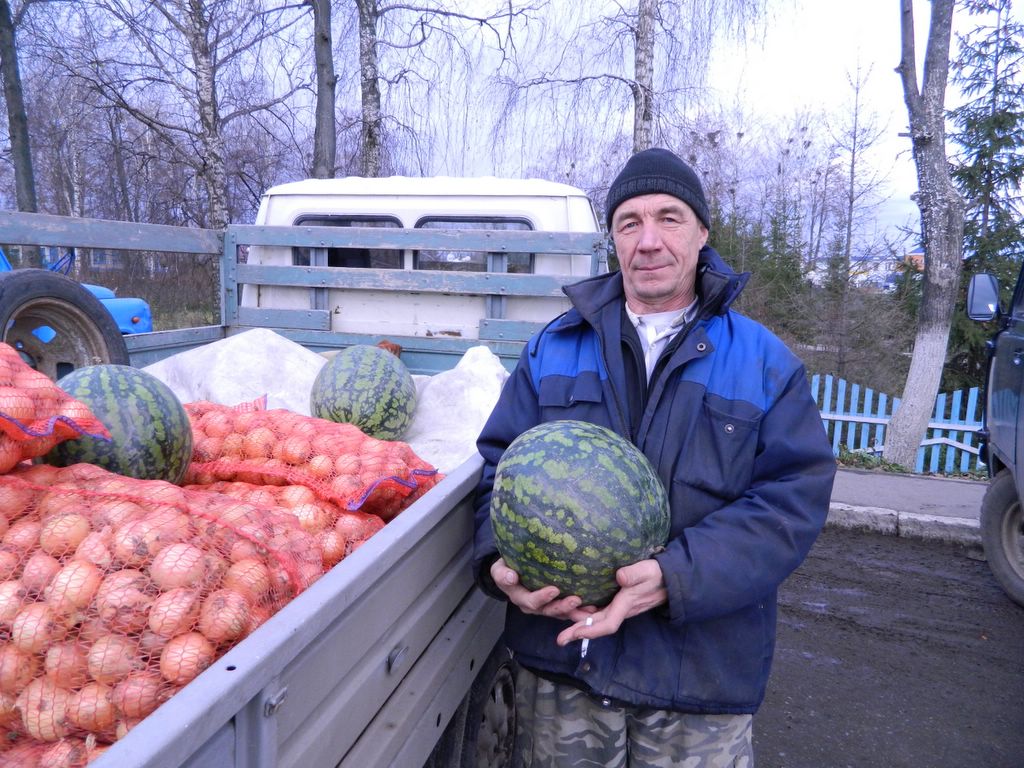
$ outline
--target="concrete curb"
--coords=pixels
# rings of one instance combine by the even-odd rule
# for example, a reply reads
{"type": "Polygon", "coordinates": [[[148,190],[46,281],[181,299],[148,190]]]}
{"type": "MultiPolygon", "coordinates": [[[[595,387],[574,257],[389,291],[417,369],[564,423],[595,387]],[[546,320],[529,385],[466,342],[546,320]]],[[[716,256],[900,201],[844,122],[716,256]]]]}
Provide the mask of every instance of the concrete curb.
{"type": "Polygon", "coordinates": [[[883,508],[856,506],[833,502],[830,506],[827,525],[875,532],[880,534],[939,541],[970,546],[981,546],[979,522],[975,519],[921,514],[883,508]]]}

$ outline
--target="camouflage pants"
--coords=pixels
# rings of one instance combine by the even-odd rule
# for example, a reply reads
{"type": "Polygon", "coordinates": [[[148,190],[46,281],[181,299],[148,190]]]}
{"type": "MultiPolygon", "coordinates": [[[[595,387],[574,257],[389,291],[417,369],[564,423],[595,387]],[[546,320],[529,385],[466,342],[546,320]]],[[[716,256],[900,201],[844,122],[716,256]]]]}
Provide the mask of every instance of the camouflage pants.
{"type": "Polygon", "coordinates": [[[517,735],[516,736],[516,768],[708,768],[753,768],[752,733],[752,715],[694,715],[661,710],[609,705],[572,687],[544,680],[519,666],[516,678],[517,735]]]}

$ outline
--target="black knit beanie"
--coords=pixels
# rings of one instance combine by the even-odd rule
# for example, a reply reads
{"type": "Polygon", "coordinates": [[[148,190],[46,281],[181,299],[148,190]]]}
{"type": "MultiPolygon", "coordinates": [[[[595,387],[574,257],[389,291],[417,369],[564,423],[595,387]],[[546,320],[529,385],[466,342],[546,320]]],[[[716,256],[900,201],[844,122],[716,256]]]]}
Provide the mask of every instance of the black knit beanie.
{"type": "Polygon", "coordinates": [[[652,148],[633,154],[610,186],[606,201],[606,221],[610,232],[614,210],[627,199],[645,194],[662,193],[676,197],[689,205],[705,228],[710,229],[710,214],[700,180],[692,168],[670,151],[662,148],[652,148]]]}

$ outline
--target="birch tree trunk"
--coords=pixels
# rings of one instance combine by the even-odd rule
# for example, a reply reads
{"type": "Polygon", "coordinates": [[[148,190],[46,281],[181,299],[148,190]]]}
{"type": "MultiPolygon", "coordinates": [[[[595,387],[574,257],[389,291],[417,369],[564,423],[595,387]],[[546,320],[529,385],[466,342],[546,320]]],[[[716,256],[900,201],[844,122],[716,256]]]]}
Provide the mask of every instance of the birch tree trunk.
{"type": "Polygon", "coordinates": [[[376,177],[381,175],[382,162],[383,124],[379,78],[377,27],[378,13],[377,0],[356,0],[359,22],[359,51],[362,121],[360,135],[361,159],[361,174],[368,177],[376,177]]]}
{"type": "Polygon", "coordinates": [[[915,54],[913,0],[901,0],[901,61],[899,67],[910,123],[910,134],[918,181],[917,203],[920,211],[925,265],[922,297],[913,354],[900,406],[893,415],[886,432],[884,459],[906,467],[913,466],[918,447],[925,435],[941,378],[958,288],[963,244],[964,202],[951,181],[945,147],[945,112],[944,99],[948,73],[952,17],[956,0],[932,0],[930,25],[925,55],[923,82],[919,90],[915,54]]]}
{"type": "Polygon", "coordinates": [[[337,78],[334,67],[331,22],[331,0],[311,0],[313,8],[314,26],[314,53],[316,80],[317,84],[312,171],[313,178],[334,178],[336,165],[337,143],[335,115],[337,78]]]}
{"type": "MultiPolygon", "coordinates": [[[[12,160],[15,176],[16,205],[19,211],[34,212],[38,210],[27,116],[17,54],[15,27],[8,0],[0,0],[0,76],[3,80],[4,97],[7,110],[12,160]]],[[[24,267],[40,267],[41,263],[38,248],[25,248],[23,252],[24,267]]]]}
{"type": "Polygon", "coordinates": [[[655,15],[657,8],[657,0],[639,0],[635,35],[634,54],[635,79],[632,85],[634,104],[634,122],[633,153],[652,147],[654,121],[654,85],[653,68],[655,37],[655,15]]]}

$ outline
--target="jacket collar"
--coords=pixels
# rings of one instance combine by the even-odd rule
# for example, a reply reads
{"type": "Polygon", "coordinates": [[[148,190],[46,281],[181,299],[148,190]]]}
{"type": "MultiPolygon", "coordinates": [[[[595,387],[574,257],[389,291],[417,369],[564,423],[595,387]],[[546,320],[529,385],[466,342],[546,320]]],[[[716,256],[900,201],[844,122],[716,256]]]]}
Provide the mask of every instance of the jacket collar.
{"type": "MultiPolygon", "coordinates": [[[[750,276],[749,272],[735,273],[712,247],[705,245],[699,253],[697,268],[697,293],[700,300],[699,319],[706,319],[726,313],[743,289],[750,276]]],[[[585,321],[600,328],[600,317],[603,310],[613,304],[617,313],[624,296],[622,276],[620,270],[611,273],[589,278],[563,287],[563,291],[572,302],[573,308],[563,315],[555,326],[561,328],[571,327],[585,321]]]]}

